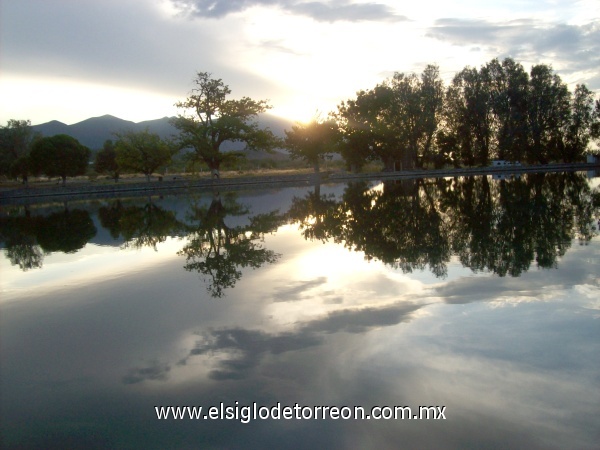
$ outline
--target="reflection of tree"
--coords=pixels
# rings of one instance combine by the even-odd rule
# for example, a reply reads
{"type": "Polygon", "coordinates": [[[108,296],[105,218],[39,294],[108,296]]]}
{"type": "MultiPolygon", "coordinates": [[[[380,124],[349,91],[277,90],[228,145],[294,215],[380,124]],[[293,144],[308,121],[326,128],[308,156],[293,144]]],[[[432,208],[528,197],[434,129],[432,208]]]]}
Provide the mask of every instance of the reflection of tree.
{"type": "Polygon", "coordinates": [[[178,233],[182,225],[176,218],[175,212],[166,210],[155,204],[150,200],[143,206],[125,206],[118,200],[107,207],[101,207],[98,212],[101,224],[110,231],[111,236],[116,239],[121,235],[125,242],[124,247],[140,248],[147,246],[156,249],[157,244],[165,241],[167,237],[178,233]]]}
{"type": "Polygon", "coordinates": [[[390,183],[385,185],[383,191],[368,189],[365,183],[349,184],[340,203],[323,196],[316,198],[313,193],[302,199],[294,199],[289,216],[292,221],[300,223],[306,238],[326,240],[330,238],[337,242],[342,242],[348,247],[365,253],[367,259],[375,258],[408,272],[414,269],[422,269],[428,264],[439,277],[446,273],[446,264],[450,256],[445,226],[435,205],[435,192],[425,180],[411,181],[398,184],[390,183]]]}
{"type": "Polygon", "coordinates": [[[598,231],[590,225],[598,209],[593,202],[593,195],[585,178],[577,173],[555,174],[531,174],[517,179],[493,181],[487,177],[469,177],[450,180],[411,180],[384,184],[382,189],[369,189],[366,184],[350,184],[340,201],[311,194],[302,199],[295,199],[289,213],[289,219],[300,224],[306,238],[342,242],[349,248],[365,253],[366,258],[376,258],[405,272],[428,267],[437,276],[445,276],[451,255],[457,254],[462,264],[476,271],[490,271],[501,276],[517,276],[528,269],[534,259],[541,268],[552,268],[569,247],[574,236],[586,243],[598,231]]]}
{"type": "Polygon", "coordinates": [[[554,267],[557,261],[571,245],[571,240],[578,235],[583,242],[592,238],[593,231],[588,227],[593,214],[589,185],[583,176],[573,173],[560,174],[534,174],[511,180],[501,180],[491,185],[487,178],[466,178],[454,181],[443,195],[452,229],[452,247],[458,254],[462,263],[475,271],[489,270],[501,276],[507,275],[516,276],[529,269],[533,260],[542,268],[554,267]],[[586,224],[579,227],[579,231],[575,224],[586,224]]]}
{"type": "Polygon", "coordinates": [[[195,224],[188,227],[189,242],[178,254],[186,256],[186,264],[184,268],[188,271],[196,271],[203,274],[209,278],[208,290],[213,297],[222,297],[226,288],[233,287],[242,275],[240,268],[250,267],[257,268],[267,263],[273,263],[278,259],[279,255],[262,247],[265,234],[274,231],[281,223],[281,216],[275,212],[250,217],[249,225],[230,227],[224,222],[227,216],[245,215],[249,211],[233,200],[227,197],[224,203],[218,193],[208,207],[201,205],[194,205],[187,219],[195,224]]]}
{"type": "Polygon", "coordinates": [[[44,254],[55,252],[73,253],[84,247],[90,239],[96,235],[96,229],[87,211],[77,209],[73,210],[64,209],[64,211],[52,213],[45,216],[31,216],[27,209],[24,216],[12,216],[0,218],[0,239],[5,242],[6,250],[6,255],[13,265],[17,265],[24,271],[34,268],[42,267],[44,254]]]}
{"type": "Polygon", "coordinates": [[[298,222],[305,238],[310,239],[326,240],[334,227],[337,219],[335,212],[337,204],[333,195],[328,196],[320,194],[320,185],[316,184],[314,192],[308,194],[303,198],[294,197],[291,208],[288,212],[288,216],[293,222],[298,222]]]}
{"type": "Polygon", "coordinates": [[[87,211],[75,209],[54,213],[38,219],[38,228],[37,239],[39,244],[46,253],[51,252],[60,251],[66,253],[72,253],[84,247],[89,240],[95,236],[97,231],[89,214],[87,211]]]}
{"type": "Polygon", "coordinates": [[[25,216],[12,216],[0,218],[0,240],[4,241],[6,250],[6,255],[12,265],[17,265],[24,271],[34,268],[38,268],[42,267],[43,259],[43,253],[37,241],[37,235],[36,220],[32,217],[27,209],[25,216]]]}

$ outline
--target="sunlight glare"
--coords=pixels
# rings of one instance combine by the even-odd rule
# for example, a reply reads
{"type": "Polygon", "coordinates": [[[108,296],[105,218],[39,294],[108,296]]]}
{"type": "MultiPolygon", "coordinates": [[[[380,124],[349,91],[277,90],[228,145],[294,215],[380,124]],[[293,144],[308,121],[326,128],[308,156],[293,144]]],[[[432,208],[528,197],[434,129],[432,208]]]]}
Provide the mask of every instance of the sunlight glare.
{"type": "Polygon", "coordinates": [[[122,119],[136,122],[155,119],[176,114],[173,97],[145,92],[140,90],[120,88],[114,86],[82,82],[61,78],[30,78],[11,75],[0,78],[0,96],[7,104],[16,105],[17,109],[7,110],[3,109],[0,113],[0,121],[5,122],[11,119],[30,119],[33,125],[55,120],[71,124],[93,117],[111,114],[122,119]],[[56,105],[61,105],[62,111],[60,118],[56,116],[56,105]]]}

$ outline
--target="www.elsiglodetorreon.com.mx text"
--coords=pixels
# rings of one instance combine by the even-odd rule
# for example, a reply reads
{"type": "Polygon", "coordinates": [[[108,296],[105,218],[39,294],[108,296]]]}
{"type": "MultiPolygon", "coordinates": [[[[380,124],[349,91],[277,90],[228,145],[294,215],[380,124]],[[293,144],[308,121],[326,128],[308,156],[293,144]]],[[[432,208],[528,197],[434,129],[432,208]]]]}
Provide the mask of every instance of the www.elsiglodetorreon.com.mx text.
{"type": "Polygon", "coordinates": [[[227,405],[221,402],[218,406],[155,406],[155,412],[159,420],[166,420],[170,419],[179,420],[189,419],[196,420],[237,420],[244,424],[254,420],[329,420],[445,420],[446,406],[421,406],[414,408],[407,406],[376,406],[369,408],[358,406],[302,406],[296,403],[292,406],[283,405],[279,402],[271,406],[261,406],[254,402],[250,405],[241,405],[237,402],[233,405],[227,405]]]}

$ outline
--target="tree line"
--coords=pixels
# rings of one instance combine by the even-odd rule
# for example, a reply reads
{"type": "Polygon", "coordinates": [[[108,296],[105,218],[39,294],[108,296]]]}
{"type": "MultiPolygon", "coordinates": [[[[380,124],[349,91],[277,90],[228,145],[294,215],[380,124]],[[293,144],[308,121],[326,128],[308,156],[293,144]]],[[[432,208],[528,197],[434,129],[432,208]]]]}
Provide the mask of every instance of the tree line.
{"type": "Polygon", "coordinates": [[[533,66],[528,74],[522,65],[507,57],[501,62],[496,58],[479,68],[466,67],[454,76],[449,86],[445,87],[436,65],[428,65],[421,75],[399,73],[369,90],[359,91],[355,98],[342,102],[331,116],[341,134],[341,152],[349,167],[359,167],[367,161],[375,159],[383,162],[387,170],[410,169],[417,167],[468,166],[488,166],[492,159],[544,164],[553,161],[573,162],[582,160],[591,141],[600,138],[600,102],[584,84],[577,85],[573,93],[549,65],[541,64],[533,66]]]}
{"type": "MultiPolygon", "coordinates": [[[[224,152],[221,147],[224,142],[244,142],[249,149],[272,151],[276,148],[288,148],[291,158],[305,160],[318,172],[322,161],[337,153],[342,156],[350,170],[357,171],[369,161],[381,161],[386,171],[433,167],[488,166],[493,159],[544,164],[553,161],[574,162],[582,160],[591,141],[600,139],[600,102],[584,84],[577,85],[573,93],[548,64],[534,65],[529,72],[510,57],[501,61],[494,59],[479,68],[466,67],[454,76],[449,86],[445,87],[437,65],[428,65],[420,75],[399,73],[369,89],[357,91],[356,97],[343,101],[326,118],[316,117],[308,123],[298,123],[285,132],[285,139],[277,138],[271,130],[259,127],[257,117],[272,107],[264,100],[256,100],[246,97],[236,100],[227,98],[232,92],[225,83],[206,72],[197,72],[193,88],[186,99],[175,104],[182,112],[170,122],[180,133],[168,141],[149,131],[117,133],[116,141],[108,140],[95,157],[95,171],[112,176],[117,181],[123,172],[143,173],[149,181],[151,174],[168,166],[175,155],[183,149],[185,159],[204,164],[216,178],[223,163],[242,156],[239,152],[224,152]]],[[[10,120],[0,131],[0,175],[21,178],[25,184],[30,175],[60,176],[65,184],[66,177],[81,175],[87,172],[90,151],[73,138],[65,135],[42,137],[33,133],[29,121],[10,120]]]]}

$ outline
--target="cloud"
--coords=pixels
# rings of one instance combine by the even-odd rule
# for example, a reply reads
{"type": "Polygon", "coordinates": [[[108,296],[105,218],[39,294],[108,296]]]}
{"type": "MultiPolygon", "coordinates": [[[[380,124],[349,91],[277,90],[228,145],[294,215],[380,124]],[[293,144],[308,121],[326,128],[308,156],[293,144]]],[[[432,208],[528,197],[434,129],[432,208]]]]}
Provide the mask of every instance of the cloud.
{"type": "Polygon", "coordinates": [[[345,21],[350,22],[373,21],[407,21],[407,17],[396,14],[389,6],[379,3],[352,3],[342,0],[306,2],[279,0],[170,0],[174,7],[183,15],[202,18],[222,18],[229,14],[240,12],[256,6],[273,6],[289,13],[306,16],[318,22],[332,22],[345,21]]]}
{"type": "MultiPolygon", "coordinates": [[[[560,72],[566,74],[582,71],[596,72],[600,66],[600,21],[596,19],[587,24],[577,25],[562,23],[547,23],[529,19],[524,19],[501,22],[473,19],[444,18],[436,20],[434,26],[429,29],[425,36],[456,45],[487,48],[500,57],[510,56],[518,61],[526,60],[543,63],[550,63],[561,67],[560,72]]],[[[600,88],[598,75],[589,81],[592,89],[600,88]]]]}
{"type": "Polygon", "coordinates": [[[305,15],[317,21],[327,22],[346,21],[352,22],[369,21],[408,21],[407,17],[394,14],[390,7],[386,5],[376,3],[352,4],[339,1],[327,3],[322,2],[296,3],[291,8],[291,12],[305,15]]]}

